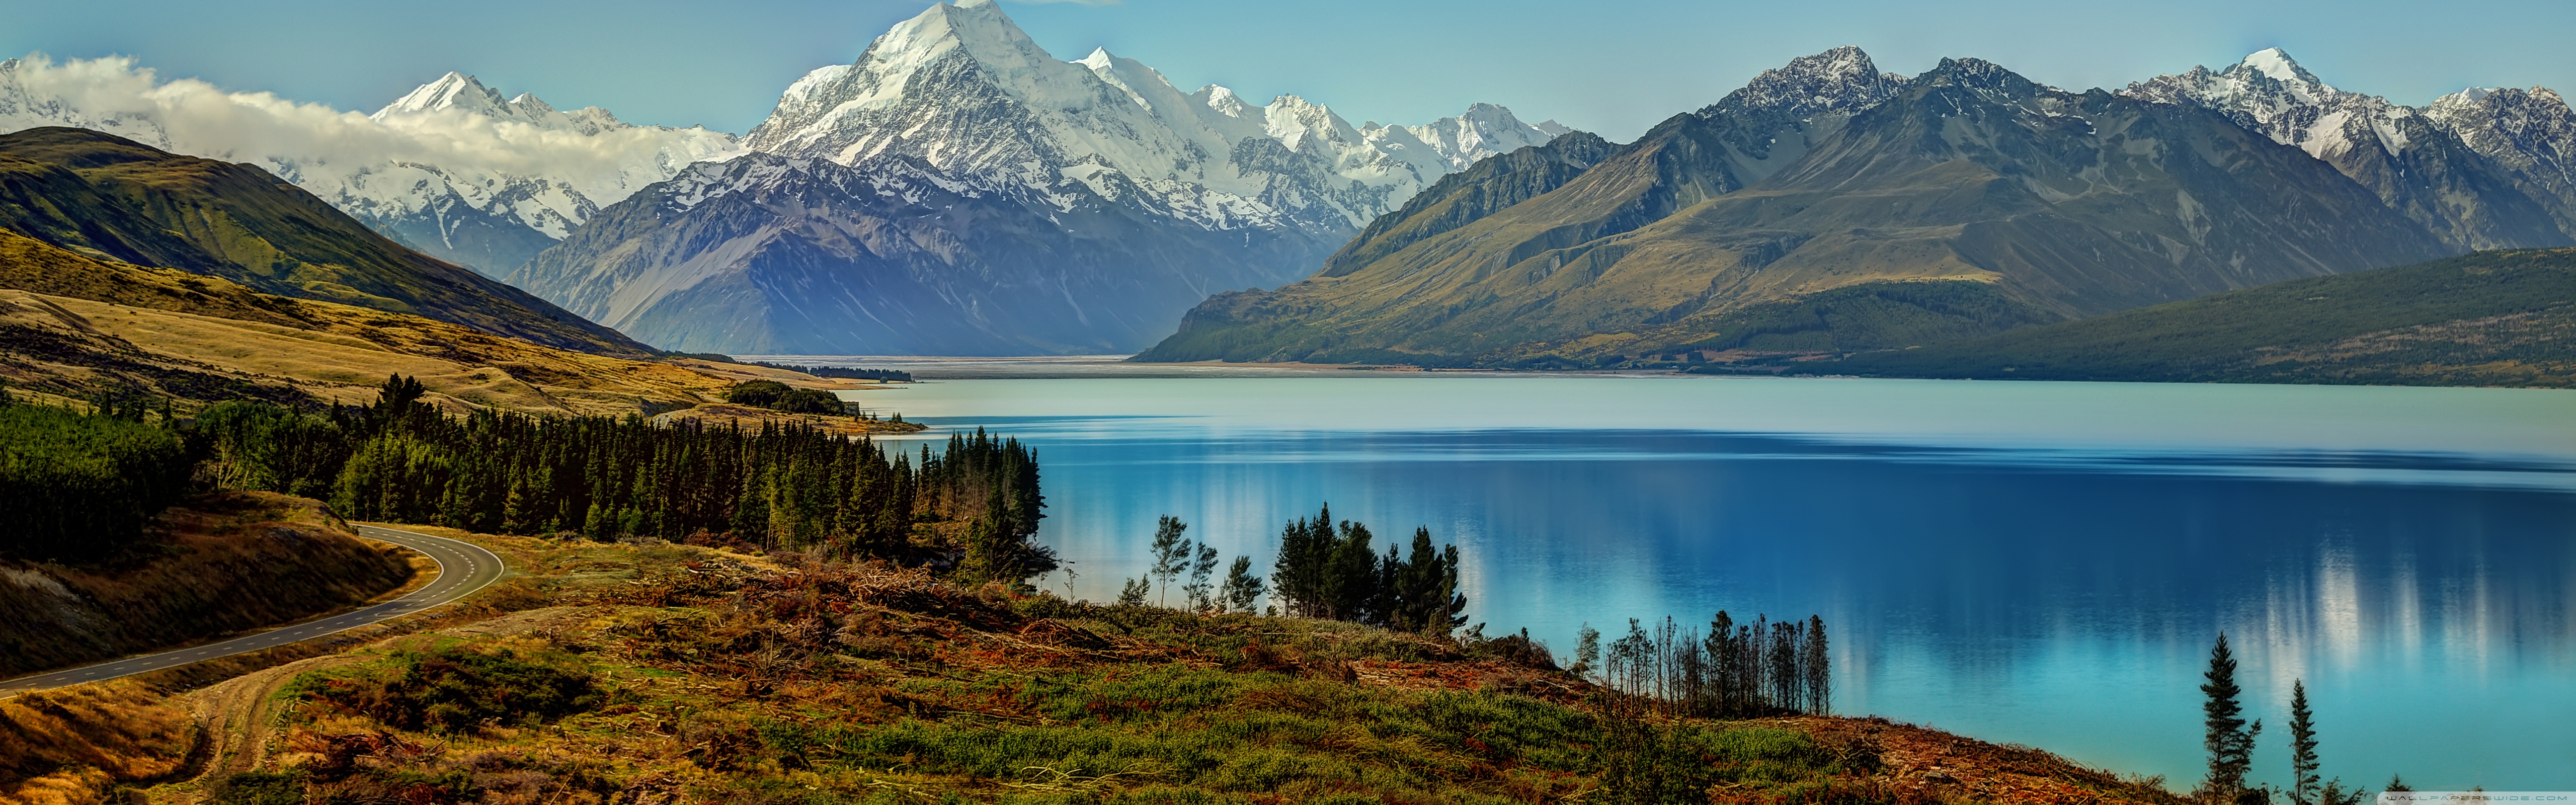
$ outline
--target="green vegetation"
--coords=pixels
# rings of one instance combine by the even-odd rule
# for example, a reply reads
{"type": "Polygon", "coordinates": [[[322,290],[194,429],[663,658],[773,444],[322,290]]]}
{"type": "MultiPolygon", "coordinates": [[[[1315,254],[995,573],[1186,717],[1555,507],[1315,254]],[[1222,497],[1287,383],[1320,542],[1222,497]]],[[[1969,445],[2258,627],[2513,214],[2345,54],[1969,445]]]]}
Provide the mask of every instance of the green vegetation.
{"type": "Polygon", "coordinates": [[[306,758],[268,772],[299,775],[310,802],[358,791],[416,802],[591,801],[607,791],[648,792],[688,801],[840,803],[1337,802],[1932,802],[1879,773],[1874,745],[1785,722],[1733,723],[1653,717],[1641,708],[1601,709],[1624,693],[1594,697],[1553,669],[1514,662],[1516,640],[1436,639],[1328,621],[1087,604],[953,585],[878,564],[809,561],[771,570],[704,556],[564,599],[585,605],[525,613],[530,634],[414,637],[350,666],[307,673],[288,689],[303,701],[280,740],[306,758]],[[424,714],[443,704],[456,714],[444,723],[424,714]],[[508,665],[506,674],[461,669],[508,665]]]}
{"type": "Polygon", "coordinates": [[[743,543],[773,548],[819,548],[837,554],[953,564],[968,577],[1015,583],[1056,566],[1047,549],[1029,543],[1043,514],[1034,453],[1013,440],[957,434],[939,455],[924,446],[917,458],[798,425],[761,428],[657,427],[635,418],[543,418],[486,410],[451,418],[420,402],[422,386],[407,377],[389,378],[377,404],[310,414],[247,401],[216,405],[199,418],[221,477],[253,489],[328,496],[340,513],[354,519],[439,525],[490,533],[535,534],[574,533],[602,540],[628,536],[743,543]]]}
{"type": "Polygon", "coordinates": [[[1801,365],[1803,371],[1897,377],[2187,382],[2222,382],[2576,387],[2576,248],[2485,252],[2415,265],[2294,280],[2113,314],[1894,352],[1875,352],[1801,365]]]}
{"type": "Polygon", "coordinates": [[[10,404],[0,395],[0,523],[0,556],[46,560],[93,560],[141,539],[145,523],[184,494],[193,461],[165,414],[160,424],[147,424],[141,404],[102,402],[86,413],[55,406],[10,404]]]}
{"type": "Polygon", "coordinates": [[[2251,755],[2262,726],[2259,719],[2249,723],[2242,716],[2243,707],[2238,700],[2241,690],[2234,678],[2237,666],[2223,633],[2213,645],[2205,683],[2200,688],[2204,695],[2205,747],[2209,754],[2209,771],[2201,786],[2202,795],[2213,802],[2261,805],[2265,798],[2262,791],[2246,785],[2245,778],[2251,766],[2251,755]]]}
{"type": "Polygon", "coordinates": [[[1296,520],[1285,525],[1269,585],[1291,615],[1349,621],[1435,636],[1445,636],[1464,623],[1465,596],[1458,592],[1459,555],[1454,545],[1434,547],[1427,528],[1418,528],[1412,538],[1409,557],[1390,544],[1382,557],[1374,552],[1372,532],[1363,524],[1345,520],[1336,528],[1326,505],[1313,520],[1296,520]]]}
{"type": "Polygon", "coordinates": [[[790,413],[837,415],[844,414],[845,407],[838,397],[827,391],[792,388],[778,381],[757,380],[740,383],[728,391],[725,397],[727,402],[790,413]]]}
{"type": "Polygon", "coordinates": [[[488,722],[506,726],[545,723],[599,706],[603,698],[589,673],[568,656],[525,657],[505,648],[486,653],[453,646],[429,652],[405,651],[394,653],[388,667],[372,668],[357,674],[312,675],[302,678],[289,694],[405,729],[447,733],[470,733],[488,722]]]}

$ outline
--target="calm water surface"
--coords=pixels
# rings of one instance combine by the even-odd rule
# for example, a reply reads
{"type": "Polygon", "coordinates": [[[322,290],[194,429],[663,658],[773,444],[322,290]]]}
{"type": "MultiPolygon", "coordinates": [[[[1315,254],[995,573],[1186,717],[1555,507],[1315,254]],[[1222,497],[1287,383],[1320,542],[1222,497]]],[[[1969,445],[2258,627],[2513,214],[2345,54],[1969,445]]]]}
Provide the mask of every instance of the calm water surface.
{"type": "Polygon", "coordinates": [[[1039,449],[1050,513],[1040,537],[1076,564],[1042,583],[1099,601],[1146,567],[1146,541],[1158,514],[1180,515],[1198,538],[1267,566],[1280,525],[1323,504],[1392,536],[1423,524],[1464,551],[1472,614],[1492,635],[1524,627],[1565,655],[1583,623],[1616,633],[1631,616],[1704,623],[1713,612],[1825,617],[1835,632],[1836,707],[2054,751],[2080,761],[2189,783],[2202,767],[2196,689],[2210,640],[2223,629],[2238,647],[2262,735],[2261,779],[2285,783],[2287,700],[2292,679],[2305,679],[2318,713],[2326,775],[2376,787],[2398,772],[2420,788],[2576,790],[2576,393],[2514,390],[1604,377],[1305,374],[1291,376],[944,380],[858,395],[930,423],[1013,433],[1039,449]]]}

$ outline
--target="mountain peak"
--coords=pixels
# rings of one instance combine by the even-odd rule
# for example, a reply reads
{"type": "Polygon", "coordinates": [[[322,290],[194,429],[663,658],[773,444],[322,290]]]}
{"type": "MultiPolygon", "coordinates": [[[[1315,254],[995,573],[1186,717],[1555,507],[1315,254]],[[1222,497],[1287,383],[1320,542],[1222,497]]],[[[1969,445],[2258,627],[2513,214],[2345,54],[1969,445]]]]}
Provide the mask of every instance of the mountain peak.
{"type": "Polygon", "coordinates": [[[2283,48],[2273,47],[2250,54],[2240,61],[2239,65],[2279,81],[2305,83],[2316,83],[2316,77],[2297,64],[2283,48]]]}
{"type": "Polygon", "coordinates": [[[413,114],[445,109],[455,109],[475,114],[507,116],[508,104],[500,93],[486,86],[473,76],[451,71],[440,78],[417,88],[374,113],[373,117],[380,118],[395,114],[413,114]]]}
{"type": "Polygon", "coordinates": [[[1782,67],[1765,70],[1741,88],[1700,112],[1704,115],[1739,113],[1750,111],[1780,111],[1800,118],[1828,112],[1847,112],[1876,102],[1894,94],[1905,84],[1901,76],[1879,73],[1870,57],[1857,46],[1840,46],[1817,54],[1795,58],[1782,67]]]}

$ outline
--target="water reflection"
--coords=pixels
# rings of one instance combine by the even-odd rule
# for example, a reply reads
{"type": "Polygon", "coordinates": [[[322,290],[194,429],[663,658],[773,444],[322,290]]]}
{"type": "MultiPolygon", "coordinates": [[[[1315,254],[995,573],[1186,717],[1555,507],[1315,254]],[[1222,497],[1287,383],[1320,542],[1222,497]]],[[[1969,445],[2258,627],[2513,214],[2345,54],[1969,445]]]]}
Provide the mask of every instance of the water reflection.
{"type": "Polygon", "coordinates": [[[1268,400],[1254,405],[1234,389],[1132,405],[1160,417],[1103,419],[1112,404],[1083,394],[1047,401],[1041,380],[929,390],[905,410],[1019,434],[1040,448],[1050,509],[1041,537],[1077,561],[1080,578],[1047,583],[1101,600],[1145,567],[1144,538],[1157,514],[1178,514],[1218,548],[1266,562],[1279,525],[1329,499],[1336,513],[1398,531],[1424,524],[1465,551],[1473,616],[1502,630],[1525,627],[1562,649],[1580,625],[1623,626],[1625,617],[1822,614],[1836,629],[1837,706],[2053,750],[2081,761],[2188,782],[2200,769],[2197,690],[2209,640],[2222,629],[2236,642],[2256,714],[2271,723],[2257,756],[2258,778],[2280,783],[2289,683],[2305,679],[2319,715],[2327,775],[2374,786],[2399,772],[2422,788],[2576,789],[2576,473],[2551,414],[2521,423],[2532,435],[2449,424],[2473,450],[2434,451],[2406,441],[2411,410],[2376,424],[2358,403],[2335,415],[2357,438],[2280,437],[2281,411],[2253,405],[2236,420],[2209,403],[2201,438],[2136,439],[2134,430],[2056,421],[2020,438],[1899,437],[1889,428],[1785,436],[1701,431],[1655,420],[1652,428],[1434,427],[1443,395],[1300,398],[1296,381],[1252,381],[1268,400]],[[1339,429],[1322,426],[1316,407],[1379,409],[1339,429]]]}

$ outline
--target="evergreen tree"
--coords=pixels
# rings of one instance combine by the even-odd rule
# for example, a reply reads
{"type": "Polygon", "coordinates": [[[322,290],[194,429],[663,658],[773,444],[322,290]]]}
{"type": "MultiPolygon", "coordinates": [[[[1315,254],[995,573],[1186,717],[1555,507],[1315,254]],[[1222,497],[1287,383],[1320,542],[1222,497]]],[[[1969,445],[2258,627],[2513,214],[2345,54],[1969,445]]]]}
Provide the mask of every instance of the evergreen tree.
{"type": "Polygon", "coordinates": [[[2248,789],[2244,779],[2251,765],[2251,754],[2262,726],[2259,720],[2249,723],[2242,717],[2241,690],[2235,680],[2236,663],[2223,632],[2211,649],[2209,670],[2205,674],[2206,683],[2199,688],[2205,695],[2205,748],[2209,754],[2209,771],[2202,787],[2215,802],[2238,802],[2259,797],[2261,792],[2248,789]]]}
{"type": "Polygon", "coordinates": [[[2316,805],[2319,785],[2317,747],[2310,709],[2304,689],[2303,680],[2294,680],[2293,697],[2291,703],[2291,720],[2288,725],[2291,741],[2293,774],[2290,798],[2293,805],[2316,805]]]}
{"type": "Polygon", "coordinates": [[[1807,639],[1802,651],[1802,660],[1806,698],[1797,708],[1808,713],[1822,715],[1830,712],[1830,659],[1824,623],[1819,615],[1811,615],[1806,631],[1807,639]]]}
{"type": "Polygon", "coordinates": [[[1144,606],[1152,586],[1149,577],[1142,576],[1125,582],[1116,602],[1122,606],[1144,606]]]}

